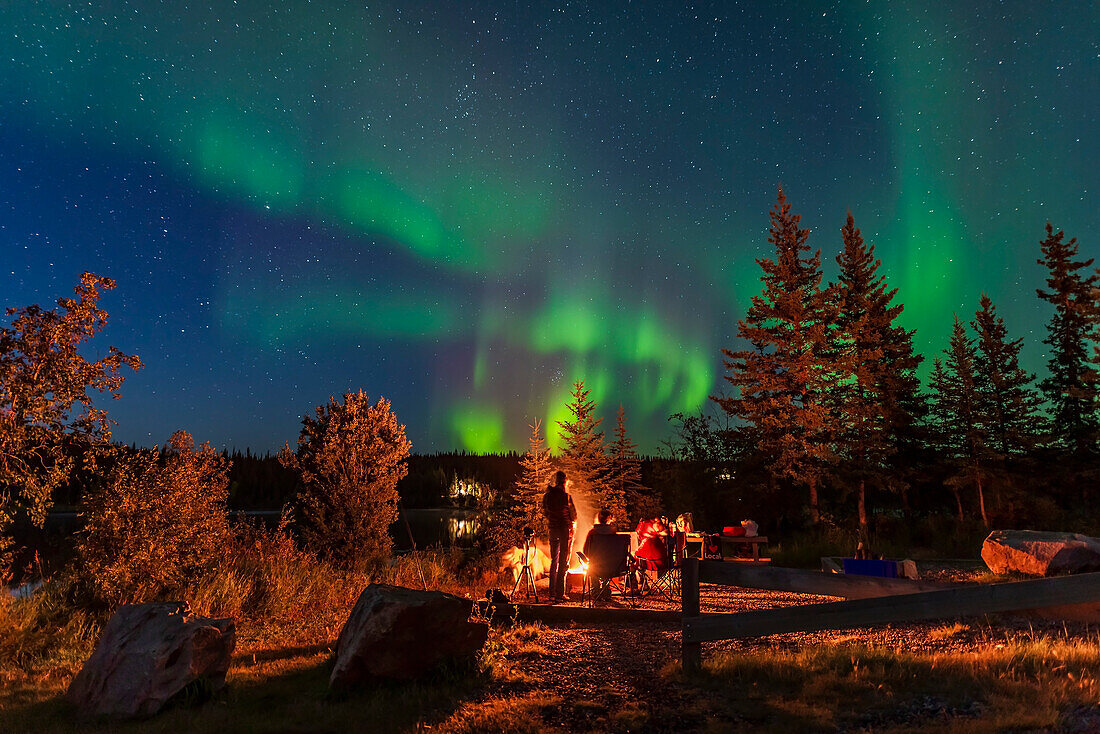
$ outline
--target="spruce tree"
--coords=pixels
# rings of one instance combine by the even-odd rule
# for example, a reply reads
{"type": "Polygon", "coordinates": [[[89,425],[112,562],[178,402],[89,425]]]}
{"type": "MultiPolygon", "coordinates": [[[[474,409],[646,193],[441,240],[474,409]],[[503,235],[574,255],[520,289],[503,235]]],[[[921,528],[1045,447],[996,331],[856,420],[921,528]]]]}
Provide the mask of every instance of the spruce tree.
{"type": "Polygon", "coordinates": [[[831,398],[837,424],[836,441],[837,453],[844,457],[845,473],[857,488],[859,522],[862,536],[867,538],[868,520],[866,497],[867,484],[888,487],[899,486],[902,482],[887,461],[897,450],[898,434],[913,424],[911,406],[920,384],[915,371],[921,360],[912,350],[911,332],[893,323],[903,310],[902,304],[891,305],[897,289],[887,289],[884,276],[877,274],[881,263],[874,255],[874,246],[866,246],[850,212],[842,232],[844,249],[837,259],[840,270],[838,281],[833,290],[837,315],[832,335],[839,383],[831,398]]]}
{"type": "Polygon", "coordinates": [[[603,420],[595,416],[596,402],[589,399],[590,391],[585,389],[583,380],[574,383],[570,402],[566,405],[572,420],[558,421],[561,450],[559,463],[572,483],[573,490],[589,496],[598,507],[610,509],[617,518],[625,518],[624,500],[607,483],[609,468],[604,442],[604,432],[598,429],[603,420]]]}
{"type": "Polygon", "coordinates": [[[825,332],[832,320],[829,292],[821,288],[822,275],[820,250],[809,256],[808,231],[799,227],[800,217],[791,213],[791,207],[780,187],[776,203],[770,213],[769,242],[775,246],[775,259],[762,258],[757,260],[763,271],[764,292],[754,297],[744,319],[738,323],[738,335],[749,343],[752,348],[736,351],[723,349],[726,379],[739,390],[738,397],[713,397],[722,408],[754,426],[772,478],[789,480],[808,489],[810,518],[815,524],[819,519],[818,487],[834,456],[829,445],[833,421],[823,399],[834,386],[835,374],[825,332]]]}
{"type": "Polygon", "coordinates": [[[935,361],[930,383],[933,398],[931,414],[937,450],[953,465],[955,472],[946,482],[956,496],[960,522],[964,519],[960,488],[968,483],[974,486],[983,523],[988,526],[988,517],[985,506],[983,482],[988,458],[988,439],[981,422],[975,371],[976,350],[961,321],[956,317],[945,363],[935,361]]]}
{"type": "Polygon", "coordinates": [[[1090,345],[1096,342],[1097,303],[1095,293],[1100,277],[1095,273],[1086,273],[1094,259],[1078,260],[1078,247],[1076,238],[1065,241],[1063,231],[1054,232],[1049,222],[1046,226],[1047,237],[1041,244],[1042,259],[1037,262],[1048,269],[1047,290],[1037,289],[1038,296],[1053,305],[1055,310],[1048,325],[1045,343],[1050,347],[1049,376],[1039,384],[1051,405],[1050,436],[1055,447],[1069,454],[1078,467],[1084,466],[1096,455],[1098,426],[1097,413],[1097,392],[1089,363],[1090,345]]]}
{"type": "Polygon", "coordinates": [[[531,431],[528,449],[520,461],[521,473],[505,500],[505,506],[498,514],[488,533],[490,546],[495,550],[501,550],[522,544],[523,527],[531,527],[539,537],[545,537],[547,533],[546,524],[541,512],[542,499],[552,479],[555,468],[543,434],[541,422],[537,419],[530,425],[531,431]]]}
{"type": "Polygon", "coordinates": [[[1024,339],[1008,340],[1004,320],[998,315],[990,298],[984,292],[981,297],[980,306],[971,325],[977,334],[975,372],[981,416],[991,449],[1003,459],[1027,455],[1035,448],[1037,435],[1039,398],[1032,384],[1034,377],[1020,367],[1018,359],[1024,339]]]}
{"type": "Polygon", "coordinates": [[[609,446],[609,485],[617,497],[621,495],[627,514],[619,519],[625,528],[633,527],[639,520],[660,514],[660,506],[650,490],[641,483],[641,460],[637,453],[636,445],[627,435],[625,425],[625,412],[621,403],[617,413],[617,422],[615,430],[615,439],[609,446]]]}

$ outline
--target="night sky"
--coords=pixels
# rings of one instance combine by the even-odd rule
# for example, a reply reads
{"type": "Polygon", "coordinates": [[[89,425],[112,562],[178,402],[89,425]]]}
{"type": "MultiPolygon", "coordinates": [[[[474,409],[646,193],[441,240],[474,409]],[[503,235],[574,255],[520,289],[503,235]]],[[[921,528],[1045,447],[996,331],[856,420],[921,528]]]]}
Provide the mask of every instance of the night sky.
{"type": "Polygon", "coordinates": [[[12,2],[0,8],[0,306],[47,304],[70,292],[84,269],[119,281],[102,303],[112,316],[98,349],[112,343],[146,362],[109,405],[119,440],[152,446],[180,427],[217,446],[268,451],[297,438],[301,416],[332,395],[358,389],[390,398],[417,451],[524,449],[528,422],[560,420],[571,381],[584,378],[610,427],[621,401],[633,436],[649,452],[670,435],[669,413],[699,410],[722,384],[720,348],[735,347],[736,322],[760,287],[754,258],[769,255],[767,213],[781,182],[833,274],[846,210],[876,249],[926,357],[946,347],[953,312],[972,319],[982,289],[990,294],[1014,336],[1025,336],[1027,367],[1041,370],[1047,308],[1033,295],[1044,275],[1035,262],[1046,221],[1080,239],[1085,255],[1099,255],[1100,5],[1089,3],[794,2],[371,3],[365,9],[320,2],[223,2],[205,4],[12,2]]]}

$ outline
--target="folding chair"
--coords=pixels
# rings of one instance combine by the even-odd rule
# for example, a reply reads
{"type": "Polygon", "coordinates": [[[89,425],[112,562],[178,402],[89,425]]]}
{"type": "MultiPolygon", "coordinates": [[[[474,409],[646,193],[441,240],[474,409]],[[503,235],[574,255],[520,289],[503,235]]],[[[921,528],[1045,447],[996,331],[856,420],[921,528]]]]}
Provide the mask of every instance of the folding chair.
{"type": "Polygon", "coordinates": [[[582,604],[587,594],[589,606],[593,606],[596,599],[613,592],[617,585],[619,594],[630,598],[631,606],[636,606],[638,587],[634,560],[629,551],[631,541],[629,534],[591,535],[586,543],[587,553],[577,552],[582,563],[587,563],[582,589],[582,604]]]}
{"type": "Polygon", "coordinates": [[[683,557],[686,541],[685,533],[678,531],[672,535],[664,537],[665,557],[660,559],[638,562],[645,564],[645,569],[655,571],[655,581],[649,582],[648,577],[643,586],[644,591],[650,593],[660,593],[667,601],[674,602],[679,601],[680,591],[680,561],[683,557]]]}

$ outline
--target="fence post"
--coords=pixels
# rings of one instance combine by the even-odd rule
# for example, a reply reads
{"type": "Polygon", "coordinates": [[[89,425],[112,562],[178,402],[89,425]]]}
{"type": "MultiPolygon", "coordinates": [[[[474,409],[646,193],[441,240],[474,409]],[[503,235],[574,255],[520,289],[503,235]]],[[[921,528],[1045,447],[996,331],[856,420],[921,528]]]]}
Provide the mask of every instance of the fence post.
{"type": "Polygon", "coordinates": [[[684,623],[688,617],[698,617],[700,613],[699,558],[686,558],[682,560],[681,572],[682,632],[682,667],[685,672],[698,672],[701,668],[701,642],[689,642],[686,638],[686,631],[684,623]]]}

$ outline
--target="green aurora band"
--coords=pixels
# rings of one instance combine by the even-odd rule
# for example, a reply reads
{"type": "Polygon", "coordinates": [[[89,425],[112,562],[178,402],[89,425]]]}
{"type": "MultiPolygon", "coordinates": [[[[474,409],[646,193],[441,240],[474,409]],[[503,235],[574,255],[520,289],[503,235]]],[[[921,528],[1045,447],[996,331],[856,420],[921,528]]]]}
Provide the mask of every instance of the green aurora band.
{"type": "MultiPolygon", "coordinates": [[[[523,81],[520,62],[488,69],[474,57],[451,60],[389,5],[373,11],[304,4],[291,13],[267,10],[262,18],[235,4],[180,13],[117,12],[49,3],[0,13],[13,39],[3,50],[15,63],[0,88],[35,125],[62,117],[77,120],[91,144],[108,147],[121,138],[159,158],[199,192],[225,198],[274,225],[309,222],[355,239],[337,260],[359,264],[334,276],[311,269],[290,252],[273,272],[255,273],[244,266],[249,253],[264,243],[253,233],[226,237],[217,302],[222,330],[255,350],[284,349],[321,332],[331,341],[365,339],[449,349],[447,388],[432,397],[436,439],[477,453],[521,448],[531,420],[544,420],[552,447],[573,380],[583,380],[607,417],[623,402],[633,424],[703,410],[720,386],[720,347],[729,346],[737,320],[759,285],[754,257],[766,255],[766,205],[785,170],[774,164],[756,187],[741,163],[770,141],[745,106],[710,112],[709,102],[694,103],[709,135],[699,168],[723,151],[714,203],[673,206],[671,190],[644,181],[648,166],[627,167],[618,193],[607,170],[627,165],[610,154],[570,143],[587,122],[571,118],[567,105],[546,106],[539,94],[574,95],[523,81]],[[725,178],[743,178],[761,191],[745,211],[714,213],[737,198],[725,178]],[[407,268],[397,281],[367,265],[376,254],[407,268]]],[[[868,7],[846,13],[838,38],[853,45],[865,34],[867,85],[883,111],[890,179],[849,204],[878,251],[926,360],[945,346],[953,312],[969,318],[979,295],[967,256],[991,254],[1011,259],[983,288],[1008,297],[1019,284],[1008,276],[1034,259],[1009,240],[1023,230],[1038,236],[1044,219],[1038,204],[1000,219],[998,208],[1016,200],[1006,180],[1019,180],[1042,157],[1073,158],[1052,141],[1035,141],[1008,106],[1033,102],[1021,91],[1008,95],[1005,68],[976,56],[972,42],[982,23],[953,29],[950,9],[912,5],[912,13],[868,7]],[[991,107],[960,103],[983,94],[1003,94],[991,107]],[[1003,120],[1008,142],[987,134],[1003,120]],[[861,221],[862,208],[881,212],[861,221]]],[[[844,199],[857,189],[841,184],[807,220],[829,268],[838,249],[844,199]]],[[[1035,64],[1042,50],[1004,49],[1010,64],[1035,64]]],[[[658,73],[648,77],[663,94],[680,88],[676,78],[658,73]]],[[[1071,183],[1036,181],[1055,196],[1075,192],[1071,183]]],[[[806,16],[821,17],[833,4],[808,3],[806,16]]],[[[1027,307],[1008,304],[1002,311],[1011,323],[1027,307]]],[[[1076,162],[1068,172],[1079,175],[1087,162],[1076,162]]],[[[1095,22],[1096,7],[1081,12],[1095,22]]]]}

